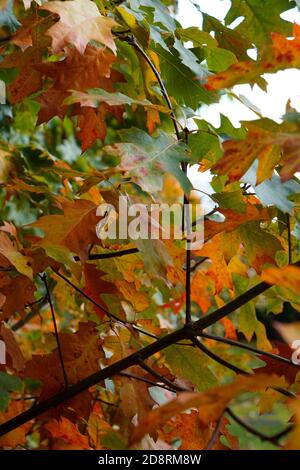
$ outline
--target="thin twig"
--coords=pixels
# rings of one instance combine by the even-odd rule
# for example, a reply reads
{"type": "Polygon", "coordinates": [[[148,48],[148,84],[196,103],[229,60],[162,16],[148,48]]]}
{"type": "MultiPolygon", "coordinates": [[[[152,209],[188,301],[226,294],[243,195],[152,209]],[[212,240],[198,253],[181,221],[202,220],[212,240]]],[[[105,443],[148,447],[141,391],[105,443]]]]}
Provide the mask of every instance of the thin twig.
{"type": "MultiPolygon", "coordinates": [[[[110,252],[97,254],[89,254],[88,259],[89,260],[95,260],[108,259],[118,257],[120,257],[136,253],[140,251],[136,248],[129,248],[129,249],[110,252]]],[[[80,257],[78,256],[74,256],[74,260],[76,261],[80,261],[80,257]]]]}
{"type": "MultiPolygon", "coordinates": [[[[134,36],[128,36],[124,39],[134,47],[135,47],[145,60],[153,72],[158,82],[162,92],[164,98],[170,111],[170,116],[172,120],[176,136],[178,141],[181,140],[179,128],[177,124],[176,118],[173,107],[166,88],[162,78],[159,72],[155,66],[150,58],[139,44],[134,36]]],[[[187,242],[188,246],[186,252],[186,324],[191,324],[191,306],[190,283],[191,252],[189,248],[189,242],[187,242]]],[[[188,218],[189,218],[189,213],[185,214],[185,206],[187,206],[189,201],[188,196],[184,193],[183,216],[183,222],[186,219],[187,230],[189,230],[190,226],[188,218]]],[[[182,171],[187,175],[188,164],[186,162],[182,162],[181,165],[182,171]]],[[[187,144],[188,135],[188,131],[189,130],[185,129],[185,143],[187,144]]]]}
{"type": "Polygon", "coordinates": [[[53,305],[49,288],[47,280],[47,275],[45,274],[41,277],[44,283],[46,289],[47,297],[51,312],[52,320],[54,328],[57,346],[58,352],[59,357],[62,370],[65,384],[66,389],[67,388],[69,384],[68,378],[65,367],[62,351],[59,337],[56,319],[53,305]]]}
{"type": "MultiPolygon", "coordinates": [[[[188,325],[191,323],[191,261],[191,248],[190,243],[191,227],[191,223],[189,209],[189,199],[188,195],[184,194],[183,199],[183,222],[186,226],[187,241],[186,250],[186,266],[185,287],[186,303],[185,324],[188,325]]],[[[183,161],[181,166],[184,173],[187,177],[188,168],[188,164],[183,161]]],[[[189,132],[187,128],[185,130],[185,144],[188,145],[188,138],[189,132]]]]}
{"type": "Polygon", "coordinates": [[[150,67],[154,74],[158,82],[162,92],[162,94],[167,104],[167,105],[171,112],[170,115],[172,119],[173,124],[176,136],[179,141],[181,140],[180,135],[179,129],[177,123],[176,118],[172,104],[165,86],[159,71],[158,71],[148,55],[147,55],[134,36],[127,36],[125,39],[126,41],[138,50],[150,67]]]}
{"type": "Polygon", "coordinates": [[[223,419],[224,419],[224,415],[222,414],[217,421],[216,426],[210,439],[206,446],[206,449],[204,450],[208,450],[212,449],[216,442],[220,434],[220,431],[223,419]]]}
{"type": "Polygon", "coordinates": [[[102,310],[109,318],[113,319],[117,322],[122,324],[128,328],[131,328],[140,333],[150,337],[157,340],[157,336],[154,335],[145,331],[126,321],[119,318],[115,315],[110,312],[97,302],[91,297],[83,291],[71,281],[66,277],[58,271],[56,269],[52,268],[52,269],[56,275],[57,275],[61,278],[79,293],[88,300],[94,305],[102,310]]]}
{"type": "Polygon", "coordinates": [[[300,368],[300,364],[296,364],[294,363],[289,359],[278,355],[273,353],[267,352],[257,348],[250,345],[226,338],[202,332],[201,331],[198,335],[204,338],[209,339],[243,349],[248,350],[252,352],[260,355],[264,355],[273,359],[293,366],[297,368],[300,368]]]}
{"type": "Polygon", "coordinates": [[[194,336],[193,338],[192,336],[192,340],[197,347],[209,357],[220,364],[238,374],[248,375],[252,375],[251,374],[230,363],[224,359],[217,355],[206,347],[205,345],[194,336]]]}
{"type": "MultiPolygon", "coordinates": [[[[16,331],[23,327],[26,324],[40,312],[37,310],[31,310],[25,317],[18,321],[11,327],[12,331],[16,331]]],[[[42,305],[47,302],[47,296],[43,296],[43,297],[34,302],[30,304],[27,304],[26,307],[29,307],[34,306],[39,303],[42,305]]]]}
{"type": "Polygon", "coordinates": [[[162,384],[156,382],[151,380],[144,377],[137,376],[134,374],[129,373],[125,372],[120,372],[118,375],[122,376],[136,380],[146,383],[152,386],[158,387],[164,389],[173,393],[176,393],[176,391],[172,386],[172,388],[162,383],[162,384]]]}
{"type": "Polygon", "coordinates": [[[177,391],[187,391],[187,389],[177,385],[165,377],[160,374],[149,366],[141,359],[139,360],[138,361],[138,365],[154,377],[169,387],[177,391]]]}
{"type": "Polygon", "coordinates": [[[254,428],[245,421],[239,417],[228,407],[227,406],[226,411],[231,418],[238,424],[251,434],[256,436],[263,440],[268,441],[273,444],[277,446],[280,446],[279,442],[278,444],[278,439],[289,432],[290,428],[287,429],[273,436],[268,436],[254,428]]]}
{"type": "MultiPolygon", "coordinates": [[[[252,375],[252,374],[248,372],[243,370],[236,366],[230,363],[216,354],[210,350],[194,336],[193,341],[195,345],[207,355],[211,358],[225,367],[233,371],[238,374],[247,375],[252,375]]],[[[296,397],[295,393],[283,388],[279,387],[271,387],[275,390],[285,396],[290,397],[296,397]]]]}

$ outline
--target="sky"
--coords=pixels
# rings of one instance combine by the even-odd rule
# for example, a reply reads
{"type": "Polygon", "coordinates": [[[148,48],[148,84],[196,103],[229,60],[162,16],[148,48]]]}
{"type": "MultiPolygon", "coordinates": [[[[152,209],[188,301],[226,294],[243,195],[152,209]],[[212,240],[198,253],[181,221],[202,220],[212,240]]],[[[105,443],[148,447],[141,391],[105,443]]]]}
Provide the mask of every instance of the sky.
{"type": "MultiPolygon", "coordinates": [[[[263,116],[271,118],[280,123],[281,117],[285,111],[286,103],[290,99],[293,107],[300,111],[300,70],[292,69],[291,70],[281,71],[275,74],[268,74],[263,76],[268,81],[267,92],[262,91],[256,84],[252,89],[249,85],[238,85],[233,89],[236,94],[240,94],[246,97],[259,109],[263,116]]],[[[201,107],[200,115],[209,122],[218,127],[220,121],[219,117],[221,113],[229,117],[232,122],[235,126],[239,126],[239,121],[246,120],[253,120],[258,118],[258,116],[237,100],[231,100],[224,95],[219,103],[208,106],[201,107]]],[[[196,26],[201,27],[202,23],[202,15],[192,4],[191,0],[179,0],[178,19],[183,27],[196,26]]],[[[221,20],[225,17],[231,2],[228,0],[192,0],[200,6],[201,10],[221,20]]],[[[189,176],[196,188],[201,189],[206,192],[212,192],[209,183],[211,177],[208,171],[206,174],[197,172],[197,166],[193,166],[189,172],[189,176]]],[[[283,13],[282,17],[286,20],[300,24],[300,12],[295,8],[283,13]]]]}

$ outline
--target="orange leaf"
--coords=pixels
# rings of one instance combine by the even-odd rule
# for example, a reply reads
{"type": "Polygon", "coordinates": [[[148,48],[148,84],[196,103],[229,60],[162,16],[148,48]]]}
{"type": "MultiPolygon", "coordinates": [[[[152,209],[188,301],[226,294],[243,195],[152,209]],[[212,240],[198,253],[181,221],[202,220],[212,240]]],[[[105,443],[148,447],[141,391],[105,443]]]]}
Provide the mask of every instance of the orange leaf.
{"type": "Polygon", "coordinates": [[[272,132],[261,128],[252,123],[247,126],[249,130],[246,138],[242,140],[228,140],[223,143],[224,153],[223,157],[214,165],[213,169],[219,173],[228,176],[230,182],[238,180],[244,175],[256,158],[258,158],[259,162],[258,174],[259,178],[258,183],[265,179],[270,177],[274,168],[280,163],[283,167],[280,173],[281,179],[285,181],[291,178],[295,172],[300,169],[300,159],[299,155],[300,135],[296,133],[292,134],[281,132],[272,132]],[[262,167],[265,161],[268,161],[268,166],[262,167]]]}
{"type": "Polygon", "coordinates": [[[52,420],[45,425],[45,429],[47,429],[51,434],[55,442],[52,448],[56,450],[86,450],[90,448],[88,441],[88,437],[83,435],[79,432],[78,427],[73,423],[64,417],[63,417],[58,421],[52,420]]]}
{"type": "Polygon", "coordinates": [[[277,377],[270,377],[270,375],[261,374],[253,376],[239,377],[232,383],[211,389],[206,392],[200,393],[182,393],[175,399],[165,405],[151,411],[144,420],[142,420],[134,430],[131,439],[131,443],[138,442],[145,434],[154,432],[174,416],[187,409],[194,408],[199,408],[201,411],[201,418],[207,425],[210,421],[218,419],[232,399],[242,393],[257,390],[263,390],[268,387],[273,386],[282,386],[282,380],[277,377]]]}
{"type": "MultiPolygon", "coordinates": [[[[26,440],[26,435],[29,431],[32,425],[31,423],[27,423],[18,427],[12,431],[0,437],[0,448],[10,448],[15,449],[17,446],[25,444],[26,440]]],[[[25,402],[19,401],[11,401],[8,410],[4,413],[0,412],[0,425],[5,422],[13,418],[23,412],[26,408],[25,402]]]]}
{"type": "MultiPolygon", "coordinates": [[[[87,264],[87,262],[84,266],[84,273],[85,283],[84,292],[89,296],[95,301],[106,309],[108,308],[105,303],[101,297],[101,294],[109,294],[116,295],[117,290],[113,283],[103,280],[102,278],[106,273],[98,269],[94,264],[87,264]]],[[[106,313],[98,307],[94,305],[94,309],[98,316],[101,318],[105,317],[106,313]]]]}
{"type": "Polygon", "coordinates": [[[270,284],[274,284],[280,286],[278,287],[286,288],[291,290],[298,295],[300,290],[300,268],[295,266],[286,266],[282,268],[272,267],[264,270],[261,276],[263,280],[270,284]]]}
{"type": "Polygon", "coordinates": [[[30,226],[40,228],[45,234],[44,238],[37,242],[37,245],[42,246],[50,257],[54,246],[60,246],[67,247],[70,251],[79,255],[82,260],[86,260],[88,255],[88,251],[90,244],[100,242],[96,235],[96,226],[100,219],[96,215],[96,204],[86,199],[80,199],[73,202],[65,201],[62,203],[64,215],[51,215],[43,216],[30,226]]]}
{"type": "Polygon", "coordinates": [[[260,76],[265,73],[272,73],[290,68],[299,68],[300,64],[300,25],[294,24],[294,38],[291,40],[277,33],[272,33],[272,45],[265,47],[262,53],[261,59],[257,61],[244,61],[232,64],[226,71],[208,77],[206,88],[210,90],[217,90],[225,88],[229,88],[237,84],[246,83],[254,83],[258,81],[260,76]]]}

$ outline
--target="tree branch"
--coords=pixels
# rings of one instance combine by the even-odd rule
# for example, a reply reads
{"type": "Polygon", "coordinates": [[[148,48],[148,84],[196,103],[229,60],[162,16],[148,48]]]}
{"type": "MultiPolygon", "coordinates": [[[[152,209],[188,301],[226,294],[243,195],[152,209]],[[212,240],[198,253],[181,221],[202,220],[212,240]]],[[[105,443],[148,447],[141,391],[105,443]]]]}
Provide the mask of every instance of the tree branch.
{"type": "MultiPolygon", "coordinates": [[[[103,380],[108,379],[134,365],[138,365],[140,360],[144,360],[172,345],[182,340],[191,338],[191,334],[194,335],[231,313],[271,287],[267,282],[261,282],[248,291],[214,312],[203,317],[190,325],[186,325],[182,328],[175,331],[157,340],[151,344],[105,368],[91,375],[50,398],[36,405],[15,417],[0,425],[0,436],[4,435],[25,423],[37,417],[44,412],[72,398],[103,380]]],[[[284,391],[287,396],[296,396],[292,392],[284,391]]],[[[294,266],[300,266],[300,261],[298,261],[294,266]]]]}

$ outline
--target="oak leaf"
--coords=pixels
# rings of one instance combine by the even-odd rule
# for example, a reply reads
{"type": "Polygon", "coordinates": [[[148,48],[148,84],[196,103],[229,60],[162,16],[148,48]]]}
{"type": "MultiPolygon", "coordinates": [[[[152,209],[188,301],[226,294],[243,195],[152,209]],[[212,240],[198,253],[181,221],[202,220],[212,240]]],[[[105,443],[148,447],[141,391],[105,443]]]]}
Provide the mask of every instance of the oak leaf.
{"type": "Polygon", "coordinates": [[[180,439],[180,450],[200,450],[205,448],[209,441],[212,434],[212,426],[205,423],[201,420],[201,414],[197,411],[193,410],[189,413],[182,413],[176,416],[176,418],[169,420],[163,431],[159,431],[159,435],[162,440],[171,444],[176,439],[180,439]]]}
{"type": "Polygon", "coordinates": [[[55,420],[51,420],[45,425],[45,429],[47,429],[50,433],[54,442],[52,446],[52,450],[86,450],[90,449],[87,436],[80,433],[77,426],[65,417],[61,417],[59,421],[55,420]]]}
{"type": "MultiPolygon", "coordinates": [[[[26,441],[26,435],[29,431],[32,426],[31,422],[27,422],[8,433],[0,437],[0,448],[9,448],[14,449],[20,445],[24,445],[26,441]]],[[[0,412],[0,425],[5,422],[11,419],[20,414],[26,410],[26,402],[13,400],[10,404],[8,409],[5,413],[0,412]]]]}
{"type": "Polygon", "coordinates": [[[225,88],[229,88],[237,84],[248,83],[254,83],[258,81],[260,76],[265,73],[274,73],[280,70],[284,70],[290,68],[299,68],[300,62],[300,25],[294,24],[294,37],[292,40],[280,34],[275,32],[270,35],[270,40],[272,37],[272,45],[264,48],[261,58],[257,61],[243,61],[233,64],[225,71],[208,77],[206,88],[210,90],[217,90],[225,88]]]}
{"type": "Polygon", "coordinates": [[[30,262],[29,258],[23,255],[19,250],[15,242],[14,243],[4,231],[0,231],[0,265],[5,264],[5,261],[9,261],[9,264],[14,266],[18,271],[31,279],[33,274],[32,269],[30,266],[30,262]]]}
{"type": "Polygon", "coordinates": [[[19,313],[22,317],[25,313],[25,307],[29,304],[35,301],[34,293],[36,288],[33,282],[26,276],[21,274],[13,278],[6,275],[0,274],[0,289],[1,295],[5,298],[2,298],[2,302],[1,308],[2,312],[1,316],[1,320],[6,320],[10,318],[13,314],[19,313]],[[18,291],[18,295],[14,294],[18,291]]]}
{"type": "Polygon", "coordinates": [[[286,266],[282,268],[273,267],[265,269],[261,275],[262,279],[270,284],[280,286],[278,287],[285,288],[291,290],[296,294],[299,294],[300,288],[300,268],[295,266],[286,266]]]}
{"type": "Polygon", "coordinates": [[[214,388],[210,388],[208,391],[200,393],[191,393],[185,392],[178,395],[178,397],[167,404],[151,411],[138,425],[134,430],[130,440],[132,444],[139,441],[147,433],[151,434],[165,424],[169,419],[186,410],[192,408],[196,408],[200,410],[202,422],[207,423],[219,419],[226,407],[232,399],[245,392],[263,390],[271,386],[282,386],[282,381],[279,377],[262,374],[258,375],[245,377],[239,377],[232,383],[214,388]]]}
{"type": "MultiPolygon", "coordinates": [[[[60,333],[60,340],[62,355],[69,382],[73,384],[98,371],[99,369],[99,360],[104,359],[104,354],[99,334],[96,329],[96,324],[92,322],[80,323],[77,333],[60,333]]],[[[57,349],[51,353],[46,355],[33,355],[31,360],[27,362],[24,372],[25,376],[41,381],[42,385],[41,393],[39,398],[42,401],[64,389],[64,379],[57,349]]],[[[79,416],[87,418],[91,410],[91,396],[87,389],[83,393],[59,407],[56,414],[60,414],[69,407],[75,410],[79,416]]]]}
{"type": "Polygon", "coordinates": [[[48,30],[46,34],[52,38],[52,51],[56,54],[63,50],[68,44],[73,44],[81,54],[83,54],[89,41],[93,40],[97,41],[106,46],[115,53],[116,47],[111,30],[117,24],[113,18],[102,16],[99,12],[97,5],[91,0],[69,0],[64,2],[60,1],[51,1],[42,6],[43,9],[57,14],[60,18],[58,22],[48,30]]]}
{"type": "Polygon", "coordinates": [[[115,295],[117,294],[117,290],[113,283],[102,278],[106,273],[98,269],[94,264],[90,264],[86,263],[84,266],[84,277],[85,281],[84,292],[96,302],[101,306],[99,307],[94,304],[94,309],[97,314],[101,319],[107,315],[101,308],[102,305],[107,311],[107,306],[101,296],[101,294],[108,294],[115,295]]]}
{"type": "Polygon", "coordinates": [[[298,151],[300,143],[300,135],[297,133],[275,132],[264,129],[254,124],[248,124],[248,133],[246,139],[240,140],[228,140],[223,143],[224,155],[213,167],[214,170],[223,175],[228,175],[228,180],[231,182],[239,180],[247,171],[257,157],[259,162],[258,171],[258,183],[272,176],[272,172],[278,164],[282,165],[282,169],[280,169],[280,175],[283,182],[293,177],[294,173],[300,170],[300,159],[298,155],[298,151]]]}
{"type": "Polygon", "coordinates": [[[96,210],[97,206],[91,201],[85,199],[81,199],[70,202],[65,201],[62,205],[64,211],[63,215],[51,215],[43,216],[30,226],[43,230],[45,237],[36,243],[37,245],[43,247],[48,255],[51,257],[53,253],[53,247],[60,246],[68,248],[72,253],[76,253],[82,260],[86,260],[88,255],[88,250],[90,245],[99,241],[96,235],[96,226],[100,219],[96,215],[96,210]]]}

